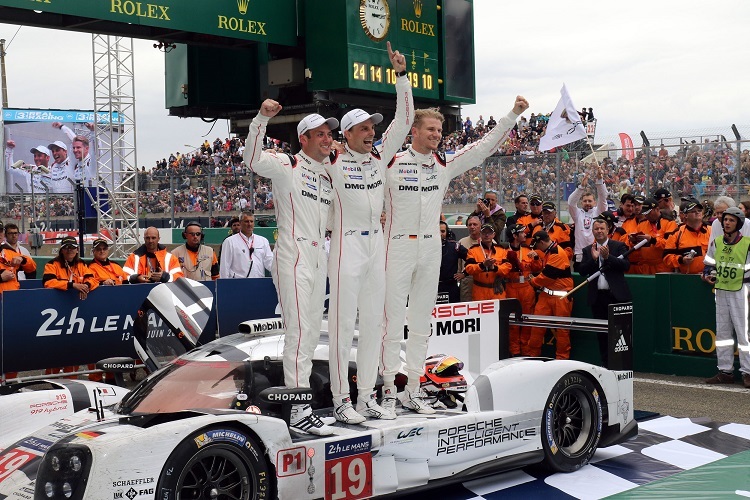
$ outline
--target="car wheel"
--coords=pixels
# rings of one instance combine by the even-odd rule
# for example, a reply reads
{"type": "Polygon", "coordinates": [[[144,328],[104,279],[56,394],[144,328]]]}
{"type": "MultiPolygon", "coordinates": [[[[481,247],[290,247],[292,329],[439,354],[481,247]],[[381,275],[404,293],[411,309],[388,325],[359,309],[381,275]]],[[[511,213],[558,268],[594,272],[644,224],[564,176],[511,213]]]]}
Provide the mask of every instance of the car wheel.
{"type": "Polygon", "coordinates": [[[158,482],[156,498],[181,500],[189,499],[258,500],[273,498],[273,487],[271,471],[262,449],[248,433],[237,429],[221,427],[213,427],[195,433],[178,445],[166,462],[158,482]]]}
{"type": "Polygon", "coordinates": [[[544,464],[547,468],[561,472],[572,472],[587,464],[595,451],[601,435],[602,423],[602,407],[599,392],[592,382],[579,373],[568,373],[555,384],[548,398],[542,417],[542,443],[545,457],[544,464]]]}

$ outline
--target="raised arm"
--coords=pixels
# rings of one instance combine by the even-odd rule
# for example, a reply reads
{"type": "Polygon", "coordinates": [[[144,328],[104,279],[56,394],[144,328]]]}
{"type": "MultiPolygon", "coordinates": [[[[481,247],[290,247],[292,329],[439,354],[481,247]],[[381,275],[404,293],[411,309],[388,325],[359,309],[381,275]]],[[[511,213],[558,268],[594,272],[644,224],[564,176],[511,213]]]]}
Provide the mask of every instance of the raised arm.
{"type": "Polygon", "coordinates": [[[268,122],[281,111],[282,107],[279,103],[271,99],[266,99],[260,107],[259,114],[251,121],[243,155],[243,159],[248,168],[263,176],[271,178],[278,176],[282,165],[275,153],[271,153],[263,151],[263,139],[265,135],[268,122]]]}
{"type": "Polygon", "coordinates": [[[385,162],[389,162],[399,150],[409,132],[414,119],[414,106],[412,92],[412,87],[405,73],[406,65],[405,57],[398,51],[393,52],[390,42],[387,42],[388,53],[391,63],[396,74],[404,73],[402,76],[397,77],[396,84],[396,109],[394,119],[389,125],[382,137],[381,156],[385,162]]]}

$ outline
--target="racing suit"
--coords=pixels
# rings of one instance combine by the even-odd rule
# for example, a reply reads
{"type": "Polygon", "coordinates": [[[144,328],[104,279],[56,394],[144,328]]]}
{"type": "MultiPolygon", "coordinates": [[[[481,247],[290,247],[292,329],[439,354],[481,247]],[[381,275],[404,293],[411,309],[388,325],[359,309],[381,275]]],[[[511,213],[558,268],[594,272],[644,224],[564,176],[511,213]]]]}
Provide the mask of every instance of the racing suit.
{"type": "Polygon", "coordinates": [[[704,224],[699,229],[693,229],[683,223],[666,241],[663,261],[667,265],[669,269],[685,274],[700,274],[703,270],[703,258],[706,253],[711,233],[711,227],[704,224]],[[692,250],[697,254],[689,265],[683,263],[683,256],[692,250]]]}
{"type": "MultiPolygon", "coordinates": [[[[520,302],[523,314],[533,314],[536,298],[536,294],[533,288],[529,283],[529,277],[532,260],[529,256],[530,248],[524,245],[515,249],[512,244],[507,252],[507,258],[512,267],[507,279],[506,288],[506,298],[516,298],[520,302]]],[[[519,355],[525,350],[529,340],[531,330],[529,326],[522,327],[514,325],[509,328],[509,352],[511,356],[519,355]]]]}
{"type": "Polygon", "coordinates": [[[505,249],[493,243],[487,248],[481,242],[468,250],[465,271],[473,276],[472,301],[500,299],[506,298],[505,287],[502,279],[506,277],[513,267],[507,260],[507,253],[505,249]],[[488,268],[484,265],[484,261],[490,257],[496,260],[494,267],[488,268]]]}
{"type": "Polygon", "coordinates": [[[398,78],[396,83],[397,105],[394,119],[382,137],[382,145],[371,152],[363,154],[346,149],[342,155],[332,155],[330,164],[326,168],[333,186],[333,219],[331,225],[329,268],[330,295],[328,321],[330,345],[329,364],[332,395],[335,401],[349,394],[348,369],[357,313],[359,309],[359,331],[357,355],[357,383],[359,398],[368,398],[374,389],[377,377],[378,357],[374,354],[381,350],[385,293],[385,254],[382,227],[380,221],[384,197],[384,183],[383,172],[387,163],[401,147],[411,127],[414,109],[410,83],[406,75],[398,78]]]}
{"type": "Polygon", "coordinates": [[[252,121],[243,155],[246,165],[256,173],[273,180],[276,218],[279,232],[274,251],[275,256],[272,267],[272,278],[276,288],[285,326],[283,364],[285,385],[290,388],[309,387],[313,355],[319,339],[324,306],[327,266],[327,256],[324,248],[325,236],[332,196],[331,180],[324,171],[330,161],[317,162],[301,151],[295,155],[279,154],[261,149],[269,117],[258,115],[252,121]]]}
{"type": "Polygon", "coordinates": [[[380,361],[385,386],[393,386],[395,377],[400,367],[400,353],[407,313],[406,307],[409,296],[408,324],[409,335],[406,341],[406,371],[408,378],[407,390],[414,393],[419,386],[420,377],[423,373],[431,322],[431,313],[436,300],[441,253],[439,222],[443,197],[451,179],[480,164],[506,140],[508,131],[515,123],[518,116],[511,111],[481,140],[466,146],[454,154],[445,156],[437,152],[422,154],[410,147],[397,155],[389,165],[386,174],[385,212],[386,264],[385,334],[380,361]]]}
{"type": "MultiPolygon", "coordinates": [[[[541,259],[543,266],[541,273],[530,280],[531,285],[541,289],[534,311],[535,315],[570,317],[573,305],[572,297],[561,298],[574,287],[571,275],[570,260],[567,253],[554,242],[546,251],[541,259]]],[[[556,327],[553,331],[556,341],[556,359],[569,359],[571,348],[569,330],[556,327]]],[[[531,331],[528,347],[528,352],[524,355],[540,356],[546,328],[534,327],[531,331]]]]}
{"type": "Polygon", "coordinates": [[[595,183],[597,194],[597,204],[592,208],[588,210],[578,207],[579,202],[586,190],[583,186],[579,186],[568,198],[568,210],[571,218],[574,224],[574,239],[575,243],[574,252],[574,256],[575,262],[580,262],[583,248],[593,243],[594,239],[592,231],[593,219],[601,213],[607,210],[607,192],[605,184],[602,180],[597,180],[595,183]]]}
{"type": "Polygon", "coordinates": [[[740,365],[740,369],[743,374],[750,374],[750,340],[748,336],[748,300],[750,296],[750,238],[738,235],[732,243],[725,242],[723,237],[717,237],[711,244],[704,259],[704,265],[716,268],[717,276],[715,287],[716,319],[716,349],[718,369],[722,372],[734,373],[734,343],[732,332],[736,334],[740,365]]]}

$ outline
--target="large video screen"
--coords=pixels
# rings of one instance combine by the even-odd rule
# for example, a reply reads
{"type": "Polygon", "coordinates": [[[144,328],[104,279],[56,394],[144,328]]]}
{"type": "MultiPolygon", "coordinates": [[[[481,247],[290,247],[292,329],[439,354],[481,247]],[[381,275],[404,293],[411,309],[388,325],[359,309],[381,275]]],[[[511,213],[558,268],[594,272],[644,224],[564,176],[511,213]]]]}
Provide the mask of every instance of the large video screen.
{"type": "MultiPolygon", "coordinates": [[[[118,164],[109,164],[106,172],[97,172],[98,147],[94,138],[94,111],[67,110],[4,109],[2,116],[4,130],[5,190],[1,194],[32,193],[43,193],[48,190],[50,194],[64,194],[73,192],[78,181],[85,187],[102,186],[100,179],[113,179],[112,171],[120,171],[118,164]]],[[[113,139],[118,138],[118,116],[112,119],[113,130],[107,128],[108,137],[111,131],[113,139]]],[[[108,114],[99,114],[97,123],[109,123],[108,114]]]]}

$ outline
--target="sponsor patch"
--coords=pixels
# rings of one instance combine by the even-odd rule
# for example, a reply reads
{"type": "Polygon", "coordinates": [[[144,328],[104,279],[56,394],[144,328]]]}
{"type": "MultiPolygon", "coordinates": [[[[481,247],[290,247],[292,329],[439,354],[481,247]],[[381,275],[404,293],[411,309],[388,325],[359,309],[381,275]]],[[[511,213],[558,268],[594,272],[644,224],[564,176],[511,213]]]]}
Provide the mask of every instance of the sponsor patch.
{"type": "Polygon", "coordinates": [[[229,442],[237,445],[241,447],[245,446],[247,442],[247,438],[242,434],[234,430],[222,429],[218,429],[209,431],[194,438],[194,441],[199,449],[200,448],[213,442],[229,442]]]}

